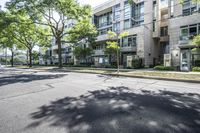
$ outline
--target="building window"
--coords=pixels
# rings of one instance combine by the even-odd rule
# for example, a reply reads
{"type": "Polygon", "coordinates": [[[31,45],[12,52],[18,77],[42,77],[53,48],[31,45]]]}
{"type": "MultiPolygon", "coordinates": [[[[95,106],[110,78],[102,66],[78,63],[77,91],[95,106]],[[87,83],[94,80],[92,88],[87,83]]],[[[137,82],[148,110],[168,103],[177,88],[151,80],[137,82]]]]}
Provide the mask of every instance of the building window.
{"type": "Polygon", "coordinates": [[[153,1],[153,19],[156,19],[157,17],[157,6],[156,1],[153,1]]]}
{"type": "Polygon", "coordinates": [[[153,20],[153,32],[157,31],[156,30],[156,20],[153,20]]]}
{"type": "Polygon", "coordinates": [[[197,3],[192,1],[193,0],[185,0],[183,1],[182,12],[183,16],[186,16],[191,15],[197,12],[198,12],[198,4],[197,3]]]}
{"type": "Polygon", "coordinates": [[[95,48],[95,50],[102,50],[103,49],[103,45],[101,43],[99,46],[98,44],[95,48]]]}
{"type": "Polygon", "coordinates": [[[133,26],[143,24],[144,22],[144,2],[140,2],[142,3],[134,4],[136,3],[133,4],[132,15],[133,19],[132,24],[133,26]]]}
{"type": "Polygon", "coordinates": [[[127,47],[128,45],[128,37],[124,37],[126,38],[123,38],[122,45],[122,47],[127,47]]]}
{"type": "Polygon", "coordinates": [[[188,26],[184,27],[182,27],[181,30],[181,36],[188,37],[188,32],[189,34],[188,30],[188,26]]]}
{"type": "Polygon", "coordinates": [[[113,20],[113,16],[112,12],[110,12],[107,17],[108,17],[108,25],[111,25],[113,20]]]}
{"type": "Polygon", "coordinates": [[[130,20],[125,20],[124,23],[124,28],[125,30],[130,28],[130,20]]]}
{"type": "Polygon", "coordinates": [[[119,23],[115,23],[113,26],[113,31],[118,32],[120,31],[120,23],[118,22],[119,23]]]}
{"type": "Polygon", "coordinates": [[[174,0],[171,0],[171,17],[173,17],[174,13],[174,0]]]}
{"type": "Polygon", "coordinates": [[[99,27],[103,27],[107,25],[107,16],[103,15],[104,16],[99,17],[99,27]]]}
{"type": "Polygon", "coordinates": [[[189,38],[192,39],[194,39],[192,38],[198,34],[197,25],[192,25],[190,26],[189,27],[189,38]]]}
{"type": "Polygon", "coordinates": [[[114,7],[114,21],[120,21],[120,11],[121,13],[120,8],[120,4],[119,4],[115,6],[114,7]]]}
{"type": "Polygon", "coordinates": [[[104,14],[98,17],[98,26],[99,28],[107,26],[112,24],[112,12],[111,12],[104,14]]]}
{"type": "Polygon", "coordinates": [[[129,3],[127,2],[129,1],[125,1],[124,6],[124,19],[130,19],[131,15],[131,7],[129,3]]]}
{"type": "Polygon", "coordinates": [[[200,24],[193,24],[195,25],[183,26],[181,27],[180,32],[180,40],[186,40],[193,39],[193,37],[199,34],[200,34],[200,24]]]}
{"type": "Polygon", "coordinates": [[[168,34],[168,27],[167,26],[165,27],[161,27],[161,34],[160,32],[161,37],[169,35],[168,34]]]}
{"type": "Polygon", "coordinates": [[[165,42],[163,42],[162,44],[161,42],[162,48],[163,55],[164,54],[169,54],[170,52],[170,48],[169,43],[165,42]]]}
{"type": "Polygon", "coordinates": [[[122,45],[120,46],[125,47],[129,47],[136,46],[136,35],[134,35],[132,36],[124,37],[122,40],[122,45]]]}

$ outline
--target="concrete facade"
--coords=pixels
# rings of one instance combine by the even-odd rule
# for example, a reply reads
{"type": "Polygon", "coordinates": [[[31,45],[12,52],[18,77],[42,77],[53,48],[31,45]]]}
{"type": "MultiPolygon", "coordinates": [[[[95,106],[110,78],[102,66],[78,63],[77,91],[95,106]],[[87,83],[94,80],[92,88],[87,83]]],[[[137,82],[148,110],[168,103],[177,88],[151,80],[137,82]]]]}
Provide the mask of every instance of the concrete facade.
{"type": "MultiPolygon", "coordinates": [[[[129,28],[125,29],[125,8],[125,4],[126,0],[112,0],[96,7],[93,11],[94,17],[98,18],[105,14],[110,12],[112,15],[112,24],[98,27],[98,21],[94,21],[94,23],[97,27],[99,32],[103,29],[109,28],[114,31],[116,21],[114,20],[115,14],[115,6],[120,4],[120,20],[118,21],[120,24],[120,28],[118,32],[128,31],[129,36],[134,35],[136,36],[136,44],[135,48],[127,47],[126,48],[122,47],[123,42],[120,43],[121,49],[121,54],[128,52],[130,52],[129,55],[143,59],[144,66],[153,66],[159,64],[169,64],[166,66],[172,66],[178,69],[182,69],[182,50],[189,49],[190,51],[190,55],[188,55],[188,67],[190,70],[192,66],[191,61],[191,51],[192,47],[187,48],[191,43],[191,38],[183,43],[180,39],[180,32],[182,26],[187,26],[197,24],[197,34],[200,34],[199,25],[200,22],[199,5],[190,1],[191,0],[186,0],[181,4],[179,0],[150,0],[146,1],[142,0],[135,0],[134,4],[130,6],[131,7],[130,18],[132,22],[135,18],[133,17],[135,5],[139,5],[137,4],[143,3],[143,10],[141,15],[143,18],[143,22],[137,25],[131,25],[129,28]]],[[[104,50],[106,42],[108,39],[107,34],[99,35],[97,41],[99,45],[103,44],[102,50],[98,50],[98,53],[102,53],[102,55],[95,54],[95,57],[98,62],[98,58],[102,58],[104,52],[99,52],[104,50]]],[[[122,64],[125,62],[121,60],[122,64]]]]}
{"type": "MultiPolygon", "coordinates": [[[[111,30],[114,30],[114,27],[115,23],[120,23],[120,27],[119,32],[121,33],[125,31],[129,32],[129,36],[136,36],[136,46],[130,46],[122,47],[123,44],[119,44],[121,45],[121,55],[122,56],[122,54],[127,54],[127,56],[137,56],[137,58],[141,58],[143,61],[144,65],[153,65],[153,57],[154,59],[156,54],[152,54],[152,53],[156,53],[153,48],[154,47],[152,35],[152,26],[150,25],[142,25],[142,23],[150,23],[152,20],[152,14],[148,15],[144,15],[152,11],[152,1],[146,1],[140,0],[142,1],[138,2],[143,4],[142,14],[141,15],[143,18],[143,22],[140,24],[132,26],[132,24],[129,28],[125,29],[125,21],[129,19],[131,24],[133,20],[131,20],[133,12],[133,8],[130,4],[130,18],[126,19],[124,18],[125,14],[125,2],[127,1],[121,0],[113,0],[94,8],[93,12],[94,16],[98,18],[100,16],[106,13],[111,12],[113,19],[112,18],[111,30]],[[115,15],[114,7],[120,4],[120,19],[117,21],[114,20],[114,13],[115,15]]],[[[99,35],[96,41],[101,43],[98,45],[104,45],[103,48],[105,48],[106,41],[108,40],[107,34],[103,34],[105,35],[99,35]]],[[[107,27],[109,25],[107,25],[103,27],[98,27],[98,30],[100,30],[107,27]]],[[[103,56],[101,54],[98,58],[98,54],[95,54],[97,60],[103,56]]],[[[124,59],[122,59],[121,64],[125,63],[127,62],[122,60],[124,59]]],[[[121,58],[123,58],[126,60],[126,57],[122,57],[121,58]]],[[[101,49],[102,52],[105,49],[101,49]]],[[[93,24],[97,25],[95,22],[93,24]]]]}
{"type": "Polygon", "coordinates": [[[200,13],[199,15],[200,9],[200,5],[196,3],[192,3],[191,1],[187,1],[186,0],[185,5],[187,4],[187,6],[184,6],[184,3],[182,4],[179,3],[178,0],[174,0],[173,6],[171,6],[170,11],[169,27],[170,43],[170,53],[172,56],[172,66],[174,66],[180,68],[181,70],[185,70],[186,69],[191,70],[193,66],[193,55],[195,54],[196,57],[200,59],[200,55],[197,53],[192,52],[192,49],[196,46],[192,45],[192,38],[196,35],[200,34],[200,13]],[[188,35],[183,35],[183,31],[185,28],[188,33],[186,34],[188,35]],[[190,10],[190,14],[186,13],[184,14],[185,10],[189,12],[189,10],[186,9],[190,9],[190,10]],[[190,2],[190,7],[189,5],[190,2]]]}

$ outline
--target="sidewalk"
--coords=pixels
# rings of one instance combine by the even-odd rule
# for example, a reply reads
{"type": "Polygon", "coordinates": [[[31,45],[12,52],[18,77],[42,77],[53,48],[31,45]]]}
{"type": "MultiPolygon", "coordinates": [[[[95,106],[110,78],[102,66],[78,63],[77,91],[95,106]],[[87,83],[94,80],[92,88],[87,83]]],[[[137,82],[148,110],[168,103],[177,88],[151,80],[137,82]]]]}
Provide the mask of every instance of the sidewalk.
{"type": "Polygon", "coordinates": [[[100,68],[96,68],[72,67],[64,67],[61,69],[60,69],[56,67],[36,67],[32,68],[32,69],[44,71],[48,71],[71,72],[86,73],[101,74],[115,76],[121,76],[137,78],[143,78],[152,79],[163,80],[174,81],[185,82],[196,83],[200,83],[200,72],[185,72],[167,71],[156,71],[152,69],[121,69],[119,74],[117,74],[116,69],[100,68]]]}

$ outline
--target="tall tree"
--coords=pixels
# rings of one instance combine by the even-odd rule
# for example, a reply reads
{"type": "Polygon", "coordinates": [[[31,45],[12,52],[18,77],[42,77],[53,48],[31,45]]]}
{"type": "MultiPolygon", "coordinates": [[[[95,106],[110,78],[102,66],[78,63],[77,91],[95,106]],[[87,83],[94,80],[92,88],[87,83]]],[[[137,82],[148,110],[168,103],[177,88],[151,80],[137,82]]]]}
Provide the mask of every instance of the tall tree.
{"type": "Polygon", "coordinates": [[[197,47],[192,50],[195,52],[196,52],[200,53],[200,35],[198,35],[193,38],[193,44],[197,47]]]}
{"type": "Polygon", "coordinates": [[[12,0],[6,5],[11,9],[15,9],[15,11],[25,10],[29,16],[33,21],[35,23],[42,25],[47,26],[51,29],[52,35],[56,40],[56,44],[58,45],[58,47],[59,67],[62,67],[62,54],[61,56],[62,51],[61,46],[62,42],[62,38],[67,34],[68,34],[65,30],[65,26],[66,22],[70,19],[77,20],[83,19],[86,17],[84,16],[89,16],[91,12],[91,10],[90,6],[80,6],[78,2],[75,0],[12,0]]]}
{"type": "Polygon", "coordinates": [[[10,50],[12,55],[11,56],[11,64],[13,67],[14,63],[13,63],[14,61],[14,45],[16,41],[13,36],[12,31],[10,26],[14,21],[15,23],[15,18],[10,14],[8,13],[10,12],[4,11],[1,10],[0,13],[0,30],[1,28],[0,35],[0,45],[4,45],[2,46],[7,49],[8,47],[10,50]]]}
{"type": "Polygon", "coordinates": [[[25,12],[18,12],[14,14],[12,14],[16,17],[16,21],[12,23],[9,27],[11,29],[9,35],[10,33],[15,40],[16,40],[16,44],[18,48],[23,49],[28,51],[29,59],[29,67],[32,67],[32,53],[33,49],[36,45],[41,46],[45,46],[50,44],[50,40],[49,36],[46,36],[49,34],[48,29],[45,28],[34,23],[32,23],[32,20],[27,16],[25,12]]]}

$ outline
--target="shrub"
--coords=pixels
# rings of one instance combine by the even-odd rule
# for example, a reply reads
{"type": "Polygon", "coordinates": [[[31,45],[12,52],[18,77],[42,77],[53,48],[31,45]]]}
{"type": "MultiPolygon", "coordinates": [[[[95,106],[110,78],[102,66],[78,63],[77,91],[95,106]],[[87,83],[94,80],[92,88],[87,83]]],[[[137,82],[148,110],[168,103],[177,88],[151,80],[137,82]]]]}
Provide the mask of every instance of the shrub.
{"type": "Polygon", "coordinates": [[[192,71],[196,72],[200,72],[200,67],[193,67],[192,71]]]}
{"type": "Polygon", "coordinates": [[[134,69],[144,68],[144,66],[142,64],[142,59],[133,59],[132,64],[134,69]]]}
{"type": "Polygon", "coordinates": [[[103,67],[108,68],[117,68],[117,66],[115,65],[107,64],[103,67]]]}
{"type": "Polygon", "coordinates": [[[200,60],[195,60],[195,66],[200,67],[200,60]]]}
{"type": "Polygon", "coordinates": [[[175,70],[174,67],[170,67],[160,66],[155,66],[154,68],[155,70],[164,71],[174,71],[175,70]]]}

